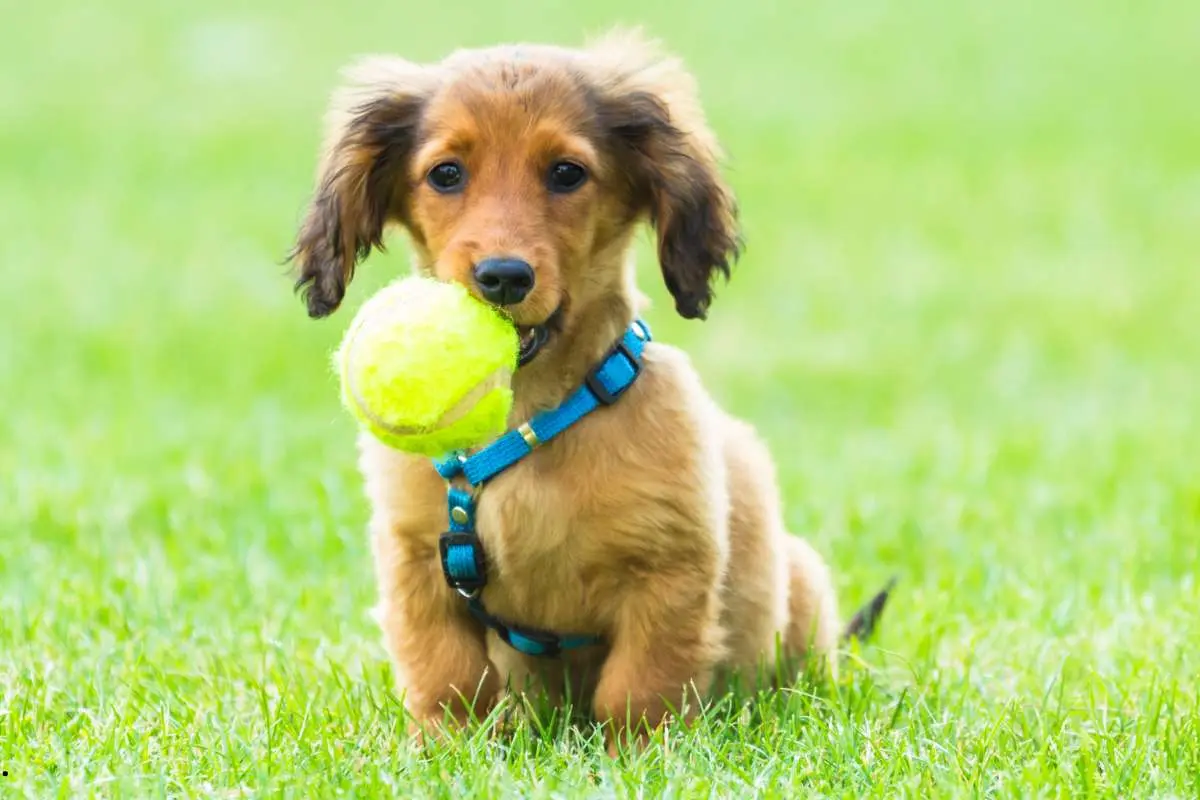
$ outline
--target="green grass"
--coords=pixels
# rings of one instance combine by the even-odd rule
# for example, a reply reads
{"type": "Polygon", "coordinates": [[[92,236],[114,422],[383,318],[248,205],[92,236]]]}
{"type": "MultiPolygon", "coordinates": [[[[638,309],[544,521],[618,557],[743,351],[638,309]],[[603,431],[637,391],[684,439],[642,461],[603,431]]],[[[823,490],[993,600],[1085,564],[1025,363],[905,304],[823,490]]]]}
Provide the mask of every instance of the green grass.
{"type": "MultiPolygon", "coordinates": [[[[1080,0],[977,3],[818,0],[798,6],[761,2],[441,3],[151,3],[28,3],[5,11],[0,62],[0,759],[0,796],[447,796],[489,792],[518,796],[1197,796],[1200,792],[1200,323],[1200,47],[1200,4],[1179,0],[1130,5],[1080,0]],[[755,709],[717,708],[692,731],[673,730],[641,757],[610,763],[589,728],[521,728],[506,742],[471,733],[427,755],[407,743],[377,632],[364,611],[374,598],[350,423],[340,411],[325,359],[346,320],[307,321],[280,265],[310,186],[320,111],[339,67],[357,52],[390,51],[431,59],[454,47],[515,38],[573,42],[614,22],[641,22],[688,58],[731,158],[750,248],[705,325],[672,319],[648,258],[642,266],[657,335],[686,347],[721,401],[758,425],[777,453],[790,521],[837,564],[839,594],[848,610],[895,572],[902,579],[876,644],[838,692],[767,697],[755,709]]],[[[361,270],[352,305],[407,264],[399,241],[361,270]]]]}

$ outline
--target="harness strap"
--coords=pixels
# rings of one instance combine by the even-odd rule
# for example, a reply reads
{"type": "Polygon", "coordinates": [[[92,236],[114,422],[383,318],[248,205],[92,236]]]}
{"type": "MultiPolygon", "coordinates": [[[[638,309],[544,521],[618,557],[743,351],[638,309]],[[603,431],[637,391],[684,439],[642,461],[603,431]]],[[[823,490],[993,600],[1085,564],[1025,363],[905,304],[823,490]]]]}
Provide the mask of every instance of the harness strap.
{"type": "Polygon", "coordinates": [[[476,597],[468,600],[468,608],[473,616],[489,628],[497,632],[502,641],[525,655],[541,657],[552,657],[558,655],[563,651],[600,643],[601,637],[593,635],[562,635],[508,623],[487,612],[480,600],[476,597]]]}
{"type": "Polygon", "coordinates": [[[611,405],[634,383],[641,371],[644,348],[651,336],[648,327],[640,320],[632,323],[617,343],[586,377],[584,383],[557,408],[537,414],[528,423],[503,435],[495,441],[469,457],[455,454],[435,464],[440,475],[448,480],[462,474],[473,487],[483,484],[519,461],[537,446],[549,441],[602,405],[611,405]]]}
{"type": "Polygon", "coordinates": [[[474,596],[486,583],[486,562],[481,545],[474,526],[475,502],[469,491],[451,485],[448,489],[448,516],[451,529],[439,538],[439,550],[444,574],[448,583],[466,597],[474,596]]]}
{"type": "MultiPolygon", "coordinates": [[[[538,446],[552,439],[599,407],[611,405],[635,382],[641,371],[644,348],[650,337],[649,327],[639,320],[632,324],[596,367],[589,371],[583,384],[558,408],[538,414],[529,421],[471,456],[457,453],[434,463],[439,474],[448,482],[461,476],[477,490],[482,484],[512,466],[538,446]]],[[[443,572],[448,584],[467,600],[470,613],[512,647],[527,655],[552,657],[564,650],[597,644],[601,637],[589,635],[562,635],[509,623],[489,613],[479,596],[487,581],[486,561],[481,542],[475,530],[475,496],[471,491],[448,483],[447,501],[450,529],[439,538],[439,551],[443,572]]]]}

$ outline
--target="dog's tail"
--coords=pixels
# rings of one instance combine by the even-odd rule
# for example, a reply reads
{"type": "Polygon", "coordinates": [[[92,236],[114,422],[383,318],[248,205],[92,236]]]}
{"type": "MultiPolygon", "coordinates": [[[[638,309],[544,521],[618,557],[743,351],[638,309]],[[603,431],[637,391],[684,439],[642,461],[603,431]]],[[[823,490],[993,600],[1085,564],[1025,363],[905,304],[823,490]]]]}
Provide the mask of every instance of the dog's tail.
{"type": "Polygon", "coordinates": [[[884,587],[868,602],[858,610],[846,625],[841,636],[842,643],[856,640],[865,643],[872,635],[894,588],[899,578],[893,576],[884,587]]]}

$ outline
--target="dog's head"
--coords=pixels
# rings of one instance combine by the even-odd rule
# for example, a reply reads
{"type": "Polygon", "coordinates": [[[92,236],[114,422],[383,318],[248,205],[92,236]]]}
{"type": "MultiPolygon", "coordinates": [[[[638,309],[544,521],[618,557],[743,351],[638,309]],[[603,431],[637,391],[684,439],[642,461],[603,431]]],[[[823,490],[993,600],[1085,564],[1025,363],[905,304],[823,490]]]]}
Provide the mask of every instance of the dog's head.
{"type": "Polygon", "coordinates": [[[349,70],[349,84],[334,96],[314,198],[299,233],[293,256],[310,316],[323,317],[338,308],[356,264],[381,244],[388,223],[400,223],[411,236],[420,272],[463,283],[481,298],[505,308],[522,331],[525,355],[556,333],[568,331],[598,304],[629,308],[633,280],[625,256],[635,224],[645,218],[655,227],[661,271],[681,316],[703,319],[711,300],[714,277],[727,274],[740,245],[733,197],[718,169],[718,148],[701,112],[692,79],[679,63],[635,35],[621,34],[580,51],[541,46],[518,46],[460,52],[435,65],[419,65],[392,58],[369,58],[349,70]]]}

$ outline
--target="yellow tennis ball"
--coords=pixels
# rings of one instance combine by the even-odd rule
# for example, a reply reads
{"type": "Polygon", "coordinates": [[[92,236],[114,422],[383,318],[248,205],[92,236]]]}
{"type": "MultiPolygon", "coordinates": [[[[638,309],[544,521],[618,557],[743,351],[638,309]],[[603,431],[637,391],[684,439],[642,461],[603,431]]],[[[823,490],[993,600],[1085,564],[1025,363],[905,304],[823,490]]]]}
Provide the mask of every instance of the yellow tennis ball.
{"type": "Polygon", "coordinates": [[[351,323],[335,356],[343,403],[362,426],[382,442],[401,451],[432,457],[484,444],[504,432],[513,399],[509,381],[517,365],[519,341],[515,327],[494,308],[472,297],[463,285],[413,277],[392,283],[366,301],[351,323]]]}

